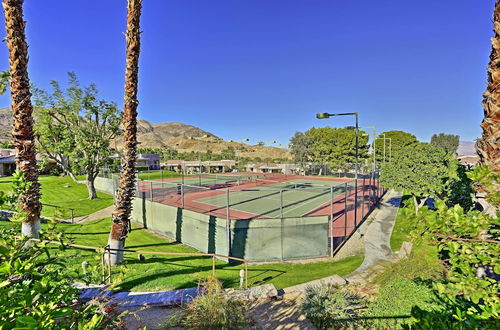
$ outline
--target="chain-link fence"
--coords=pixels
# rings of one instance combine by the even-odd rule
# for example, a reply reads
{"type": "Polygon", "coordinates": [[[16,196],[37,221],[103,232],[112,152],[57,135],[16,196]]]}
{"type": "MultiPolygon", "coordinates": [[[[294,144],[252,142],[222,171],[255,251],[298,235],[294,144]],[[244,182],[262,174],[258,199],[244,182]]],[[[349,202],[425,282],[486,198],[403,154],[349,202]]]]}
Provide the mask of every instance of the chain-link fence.
{"type": "MultiPolygon", "coordinates": [[[[134,203],[134,219],[153,229],[158,230],[179,241],[186,243],[206,252],[231,253],[227,255],[253,260],[264,260],[315,257],[332,255],[363,221],[376,204],[384,191],[380,187],[377,173],[372,172],[355,180],[348,178],[322,177],[309,177],[293,175],[269,174],[250,174],[212,175],[206,174],[186,177],[151,180],[137,180],[136,185],[136,197],[134,203]],[[185,237],[187,228],[191,228],[189,234],[190,238],[185,237]],[[267,246],[263,251],[261,246],[267,246]]],[[[109,176],[105,188],[100,183],[98,188],[116,191],[118,184],[118,174],[102,174],[101,178],[109,176]]]]}

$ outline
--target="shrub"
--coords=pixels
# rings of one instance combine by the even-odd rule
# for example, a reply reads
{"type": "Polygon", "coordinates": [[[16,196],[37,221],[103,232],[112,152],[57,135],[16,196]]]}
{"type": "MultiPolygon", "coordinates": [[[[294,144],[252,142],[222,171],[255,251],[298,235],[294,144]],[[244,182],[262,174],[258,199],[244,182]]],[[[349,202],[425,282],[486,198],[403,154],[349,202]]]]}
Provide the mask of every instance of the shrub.
{"type": "Polygon", "coordinates": [[[202,294],[197,297],[189,304],[185,310],[185,314],[181,322],[184,327],[192,329],[235,329],[244,328],[248,323],[245,317],[245,305],[240,301],[225,295],[221,284],[214,276],[209,276],[205,282],[201,283],[202,294]]]}
{"type": "Polygon", "coordinates": [[[306,288],[305,298],[301,306],[303,314],[319,329],[336,328],[350,326],[356,319],[356,310],[361,306],[361,300],[354,295],[345,290],[343,290],[336,286],[330,285],[321,285],[306,288]]]}
{"type": "Polygon", "coordinates": [[[440,309],[436,303],[436,297],[431,287],[425,283],[421,281],[409,279],[405,277],[399,277],[387,283],[379,292],[375,300],[369,303],[368,307],[363,316],[368,320],[374,318],[369,322],[375,327],[382,327],[387,326],[392,327],[398,324],[410,324],[413,322],[410,318],[412,308],[416,306],[423,310],[431,311],[440,309]]]}
{"type": "Polygon", "coordinates": [[[28,329],[68,329],[72,328],[85,329],[98,329],[103,327],[111,321],[101,304],[94,302],[90,304],[83,304],[78,301],[78,291],[71,285],[71,279],[61,274],[65,266],[62,259],[51,256],[50,251],[43,243],[35,243],[27,244],[27,239],[14,239],[18,232],[14,230],[1,230],[0,235],[0,329],[28,329]]]}

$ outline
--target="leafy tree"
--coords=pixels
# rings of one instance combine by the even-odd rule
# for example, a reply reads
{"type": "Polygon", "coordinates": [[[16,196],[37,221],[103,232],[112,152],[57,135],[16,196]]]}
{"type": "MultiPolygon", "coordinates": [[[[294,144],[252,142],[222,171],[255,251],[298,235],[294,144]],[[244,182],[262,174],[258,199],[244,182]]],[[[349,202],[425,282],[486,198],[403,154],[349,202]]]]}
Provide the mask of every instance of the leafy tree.
{"type": "Polygon", "coordinates": [[[8,71],[0,71],[0,95],[3,95],[6,91],[9,84],[10,75],[8,71]]]}
{"type": "Polygon", "coordinates": [[[430,144],[444,149],[450,154],[454,155],[456,152],[458,148],[459,144],[459,135],[454,135],[441,133],[439,134],[434,134],[431,138],[430,144]]]}
{"type": "Polygon", "coordinates": [[[311,160],[310,141],[308,137],[304,133],[300,132],[296,132],[290,140],[290,149],[296,163],[299,164],[302,169],[305,169],[306,163],[311,160]]]}
{"type": "MultiPolygon", "coordinates": [[[[430,242],[437,245],[441,259],[446,271],[444,281],[437,282],[433,285],[441,301],[446,303],[447,307],[444,311],[438,314],[416,308],[412,312],[412,316],[418,320],[417,328],[427,328],[435,322],[439,324],[455,324],[457,329],[469,328],[474,329],[486,329],[493,328],[498,323],[500,316],[498,310],[498,293],[500,289],[500,285],[497,278],[500,273],[500,267],[497,262],[500,254],[500,242],[498,238],[498,228],[500,228],[500,221],[476,210],[465,212],[459,204],[449,208],[444,201],[437,199],[435,203],[436,211],[424,207],[415,218],[412,234],[415,240],[430,242]]],[[[440,329],[448,328],[441,325],[440,329]]]]}
{"type": "Polygon", "coordinates": [[[0,144],[0,148],[4,148],[9,149],[14,148],[14,147],[11,142],[1,142],[0,144]]]}
{"type": "Polygon", "coordinates": [[[451,166],[455,168],[450,174],[455,173],[457,174],[451,176],[448,180],[446,184],[446,192],[445,199],[447,203],[455,205],[456,204],[460,205],[463,209],[467,211],[471,209],[474,205],[473,201],[474,191],[472,184],[472,180],[467,176],[467,169],[465,165],[460,164],[457,160],[453,159],[450,163],[451,166]]]}
{"type": "Polygon", "coordinates": [[[375,140],[376,159],[379,164],[383,163],[384,145],[385,142],[385,148],[386,162],[391,161],[390,156],[394,157],[399,151],[409,146],[415,145],[419,142],[413,134],[402,131],[397,130],[393,130],[384,132],[378,135],[376,141],[375,140]],[[384,135],[386,139],[384,141],[384,135]],[[390,138],[392,140],[387,140],[390,138]]]}
{"type": "Polygon", "coordinates": [[[234,148],[230,146],[223,150],[222,149],[221,155],[221,159],[229,160],[233,160],[236,159],[236,153],[234,148]]]}
{"type": "Polygon", "coordinates": [[[403,148],[393,156],[392,162],[386,164],[382,171],[380,180],[382,185],[386,188],[393,189],[410,193],[413,198],[415,206],[415,213],[418,214],[418,210],[424,205],[428,197],[440,195],[446,189],[446,181],[450,175],[450,166],[451,158],[444,149],[433,146],[427,143],[420,143],[410,147],[403,148]]]}
{"type": "Polygon", "coordinates": [[[139,60],[140,50],[140,21],[142,5],[142,0],[128,0],[127,7],[126,54],[125,86],[124,95],[124,116],[123,120],[124,132],[124,152],[116,196],[115,210],[112,215],[112,226],[108,242],[109,247],[116,250],[113,252],[109,251],[109,257],[108,262],[112,265],[116,265],[122,262],[124,258],[122,249],[124,249],[126,237],[131,229],[130,220],[135,187],[135,170],[137,139],[137,107],[139,102],[137,97],[138,87],[139,60]]]}
{"type": "Polygon", "coordinates": [[[11,99],[13,118],[12,142],[16,149],[16,168],[24,173],[24,177],[29,183],[28,188],[19,195],[19,206],[26,215],[22,222],[22,235],[38,237],[40,225],[40,215],[42,207],[40,201],[40,185],[38,179],[38,173],[33,125],[33,108],[31,100],[30,83],[28,72],[28,47],[25,35],[25,23],[23,17],[22,1],[3,1],[3,7],[5,20],[6,34],[5,40],[9,51],[9,67],[11,99]]]}
{"type": "Polygon", "coordinates": [[[75,73],[68,73],[69,79],[69,87],[64,91],[56,81],[51,82],[54,93],[50,94],[43,90],[36,90],[36,109],[37,119],[35,129],[37,133],[37,141],[39,147],[47,157],[55,161],[64,171],[74,179],[76,173],[85,173],[88,190],[90,200],[97,198],[94,182],[101,167],[110,162],[109,157],[111,153],[110,146],[110,141],[120,133],[120,122],[122,115],[115,103],[110,103],[104,100],[99,100],[97,88],[93,84],[82,90],[75,73]]]}
{"type": "MultiPolygon", "coordinates": [[[[310,142],[310,150],[313,161],[323,164],[326,164],[335,169],[341,169],[345,171],[352,169],[355,162],[355,151],[356,147],[355,130],[351,128],[340,128],[324,127],[322,128],[312,128],[305,132],[305,136],[310,142]]],[[[359,148],[358,152],[359,156],[359,161],[368,157],[368,137],[363,135],[364,131],[359,130],[359,148]]]]}

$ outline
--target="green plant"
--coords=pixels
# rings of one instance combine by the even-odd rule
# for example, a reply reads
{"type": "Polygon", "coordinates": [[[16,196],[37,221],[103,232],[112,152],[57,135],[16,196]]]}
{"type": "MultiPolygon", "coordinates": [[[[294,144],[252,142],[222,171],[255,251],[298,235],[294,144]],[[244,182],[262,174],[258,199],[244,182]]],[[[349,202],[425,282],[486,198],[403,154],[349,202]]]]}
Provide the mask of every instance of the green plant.
{"type": "Polygon", "coordinates": [[[489,170],[490,169],[486,166],[475,167],[471,172],[467,172],[467,177],[473,181],[475,187],[478,191],[487,193],[487,200],[494,205],[499,206],[500,204],[500,188],[498,187],[498,183],[500,179],[499,175],[489,170]]]}
{"type": "Polygon", "coordinates": [[[467,175],[467,169],[465,165],[460,164],[456,161],[451,162],[451,166],[456,167],[454,171],[456,174],[449,178],[446,184],[446,190],[445,199],[447,203],[452,205],[459,204],[463,209],[467,211],[473,208],[474,204],[473,202],[474,190],[472,185],[472,181],[467,175]]]}
{"type": "Polygon", "coordinates": [[[457,301],[457,307],[453,317],[458,320],[465,320],[470,323],[475,323],[479,325],[488,320],[499,318],[500,303],[498,296],[500,285],[497,279],[500,273],[500,266],[497,259],[500,254],[500,243],[498,239],[500,230],[500,220],[492,218],[478,211],[465,212],[459,204],[449,209],[442,200],[435,200],[436,211],[427,210],[418,216],[416,220],[417,226],[413,235],[432,241],[437,245],[447,270],[446,281],[434,285],[439,295],[451,301],[457,301]],[[466,304],[459,303],[458,300],[464,300],[466,304]]]}
{"type": "Polygon", "coordinates": [[[450,176],[454,175],[452,166],[450,166],[452,158],[448,155],[444,149],[425,143],[419,143],[402,149],[394,155],[393,160],[383,167],[380,180],[382,185],[386,188],[404,191],[412,195],[415,207],[416,215],[425,203],[428,197],[440,195],[445,189],[445,185],[446,181],[450,176]]]}
{"type": "Polygon", "coordinates": [[[185,310],[185,314],[181,322],[184,327],[192,329],[235,329],[244,328],[248,323],[245,317],[245,305],[240,301],[225,295],[221,284],[214,276],[209,276],[201,285],[202,293],[189,304],[185,310]]]}
{"type": "Polygon", "coordinates": [[[306,317],[319,329],[336,328],[346,327],[353,324],[357,319],[356,311],[361,305],[361,299],[345,290],[340,289],[338,286],[330,285],[320,285],[318,286],[311,286],[306,289],[305,297],[303,302],[301,308],[306,317]]]}
{"type": "MultiPolygon", "coordinates": [[[[45,243],[38,243],[26,244],[29,238],[16,239],[17,230],[1,230],[0,235],[0,329],[67,329],[71,328],[84,329],[98,329],[112,322],[111,313],[105,312],[102,304],[97,302],[89,304],[84,304],[78,300],[78,291],[71,284],[72,279],[62,275],[65,266],[62,259],[52,255],[49,249],[45,243]]],[[[49,239],[58,239],[51,237],[45,237],[49,239]]]]}
{"type": "Polygon", "coordinates": [[[366,310],[363,315],[374,328],[406,324],[411,324],[415,321],[409,318],[413,307],[417,306],[423,310],[433,311],[434,310],[439,310],[439,306],[436,302],[436,297],[432,289],[431,285],[416,279],[411,279],[404,277],[397,277],[385,285],[380,291],[374,301],[370,302],[366,310]]]}

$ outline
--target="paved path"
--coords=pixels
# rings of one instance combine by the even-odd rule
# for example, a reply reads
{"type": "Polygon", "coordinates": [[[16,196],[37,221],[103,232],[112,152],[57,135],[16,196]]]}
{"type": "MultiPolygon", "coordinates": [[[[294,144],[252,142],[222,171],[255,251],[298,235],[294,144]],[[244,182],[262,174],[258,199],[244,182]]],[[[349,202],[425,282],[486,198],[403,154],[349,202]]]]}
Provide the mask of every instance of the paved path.
{"type": "MultiPolygon", "coordinates": [[[[75,223],[84,222],[101,219],[109,217],[111,217],[112,213],[115,207],[116,206],[112,205],[110,206],[105,208],[88,215],[75,217],[73,222],[75,223]]],[[[64,221],[71,222],[71,219],[67,219],[64,221]]]]}
{"type": "Polygon", "coordinates": [[[391,237],[402,196],[402,193],[391,190],[386,194],[381,202],[381,206],[374,218],[369,225],[363,238],[364,244],[364,262],[346,279],[350,282],[357,282],[363,279],[366,279],[379,269],[373,269],[373,267],[393,260],[393,253],[390,244],[391,237]]]}

